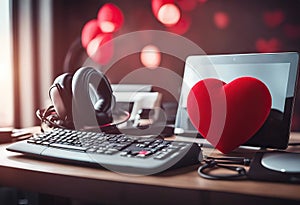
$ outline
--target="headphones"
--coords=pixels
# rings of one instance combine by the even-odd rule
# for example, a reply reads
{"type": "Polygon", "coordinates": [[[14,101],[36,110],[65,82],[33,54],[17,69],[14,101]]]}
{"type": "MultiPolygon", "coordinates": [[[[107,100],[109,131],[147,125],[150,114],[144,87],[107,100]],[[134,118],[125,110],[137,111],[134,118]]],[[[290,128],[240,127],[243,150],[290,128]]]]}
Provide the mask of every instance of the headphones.
{"type": "Polygon", "coordinates": [[[91,67],[82,67],[76,71],[73,75],[69,73],[64,73],[56,78],[49,90],[49,95],[53,105],[42,112],[38,109],[37,116],[50,127],[59,127],[73,129],[84,129],[87,127],[98,127],[100,128],[109,126],[113,123],[112,112],[115,105],[115,100],[110,83],[103,73],[91,67]]]}

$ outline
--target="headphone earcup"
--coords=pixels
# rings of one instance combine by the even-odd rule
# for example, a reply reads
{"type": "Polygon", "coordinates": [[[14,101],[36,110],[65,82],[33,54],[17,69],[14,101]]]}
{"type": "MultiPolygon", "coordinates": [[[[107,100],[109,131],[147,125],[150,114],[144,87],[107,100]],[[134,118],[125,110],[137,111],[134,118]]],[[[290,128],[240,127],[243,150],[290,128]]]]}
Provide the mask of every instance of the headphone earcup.
{"type": "Polygon", "coordinates": [[[64,126],[71,129],[75,128],[82,128],[85,126],[96,126],[109,124],[113,121],[112,114],[112,110],[115,104],[115,98],[113,95],[110,83],[104,74],[91,67],[82,67],[76,71],[74,75],[67,73],[61,75],[56,78],[49,90],[50,99],[59,118],[64,121],[64,126]]]}
{"type": "Polygon", "coordinates": [[[70,104],[72,101],[72,91],[71,89],[72,75],[68,73],[66,73],[57,77],[54,81],[52,85],[49,90],[49,95],[55,110],[58,116],[61,120],[68,121],[72,121],[72,118],[70,104]]]}

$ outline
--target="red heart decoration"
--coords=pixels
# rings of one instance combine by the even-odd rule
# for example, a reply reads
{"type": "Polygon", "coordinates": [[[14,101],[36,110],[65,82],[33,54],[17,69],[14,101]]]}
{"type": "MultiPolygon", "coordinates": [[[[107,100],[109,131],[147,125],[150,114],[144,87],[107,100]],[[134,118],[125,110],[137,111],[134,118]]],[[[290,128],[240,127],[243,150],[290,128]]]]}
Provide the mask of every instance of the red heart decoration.
{"type": "Polygon", "coordinates": [[[258,52],[267,53],[271,52],[275,52],[279,50],[280,48],[281,42],[276,38],[272,38],[268,40],[262,39],[264,38],[259,38],[256,42],[256,48],[258,52]]]}
{"type": "Polygon", "coordinates": [[[257,79],[252,77],[241,77],[227,84],[217,79],[210,78],[202,80],[195,84],[188,95],[187,102],[187,110],[191,121],[194,126],[204,138],[205,138],[217,149],[224,153],[228,153],[244,143],[254,135],[262,126],[270,113],[272,100],[269,90],[264,83],[257,79]]]}
{"type": "Polygon", "coordinates": [[[263,16],[264,21],[267,26],[271,28],[274,28],[278,26],[284,21],[284,17],[285,17],[283,12],[281,10],[278,10],[274,11],[269,11],[264,13],[263,16]]]}

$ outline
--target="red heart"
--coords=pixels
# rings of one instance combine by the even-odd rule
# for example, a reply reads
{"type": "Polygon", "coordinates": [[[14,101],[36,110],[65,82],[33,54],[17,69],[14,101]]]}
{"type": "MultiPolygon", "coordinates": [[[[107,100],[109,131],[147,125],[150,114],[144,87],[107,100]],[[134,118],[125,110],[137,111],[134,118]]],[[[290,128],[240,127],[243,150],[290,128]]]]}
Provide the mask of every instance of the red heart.
{"type": "Polygon", "coordinates": [[[280,48],[281,42],[276,38],[272,38],[268,40],[267,40],[260,38],[256,41],[256,48],[258,52],[267,53],[271,52],[275,52],[279,50],[280,48]]]}
{"type": "Polygon", "coordinates": [[[189,94],[187,100],[187,110],[191,121],[194,126],[204,138],[205,138],[217,149],[224,153],[228,153],[247,141],[249,139],[260,129],[269,115],[271,108],[271,96],[269,91],[265,84],[256,78],[248,77],[241,77],[227,84],[217,79],[213,79],[211,78],[200,81],[194,85],[189,94]]]}
{"type": "Polygon", "coordinates": [[[275,10],[277,11],[272,11],[266,12],[263,14],[263,18],[265,23],[268,27],[274,28],[280,25],[284,20],[284,13],[280,10],[275,10]]]}

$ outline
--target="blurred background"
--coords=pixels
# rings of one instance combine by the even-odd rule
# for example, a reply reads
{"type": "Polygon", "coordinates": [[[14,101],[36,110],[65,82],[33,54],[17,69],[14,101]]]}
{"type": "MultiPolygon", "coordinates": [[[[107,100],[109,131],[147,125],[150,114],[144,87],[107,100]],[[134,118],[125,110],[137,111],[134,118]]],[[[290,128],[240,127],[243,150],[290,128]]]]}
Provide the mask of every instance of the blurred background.
{"type": "MultiPolygon", "coordinates": [[[[161,20],[150,0],[58,0],[1,0],[0,5],[0,41],[1,45],[0,54],[0,89],[1,94],[0,107],[0,127],[8,126],[23,127],[40,124],[35,115],[35,111],[40,108],[44,108],[49,105],[48,90],[55,77],[64,72],[73,72],[81,66],[89,56],[81,41],[83,28],[90,21],[97,18],[99,10],[107,3],[112,3],[119,8],[123,16],[122,26],[111,34],[113,38],[131,32],[145,30],[159,30],[171,32],[182,36],[194,42],[208,54],[222,54],[264,52],[300,51],[300,0],[201,0],[182,0],[164,1],[175,5],[175,10],[167,7],[165,19],[161,20]],[[175,19],[175,23],[166,21],[175,19]]],[[[140,61],[140,52],[126,56],[114,64],[107,74],[109,80],[113,83],[117,83],[128,73],[138,68],[146,66],[140,61]]],[[[161,54],[160,66],[171,70],[179,75],[183,75],[184,61],[169,55],[161,54]]],[[[298,131],[300,130],[300,95],[298,95],[295,106],[292,129],[298,131]]],[[[173,97],[166,91],[157,88],[163,95],[163,104],[176,103],[173,97]]]]}

